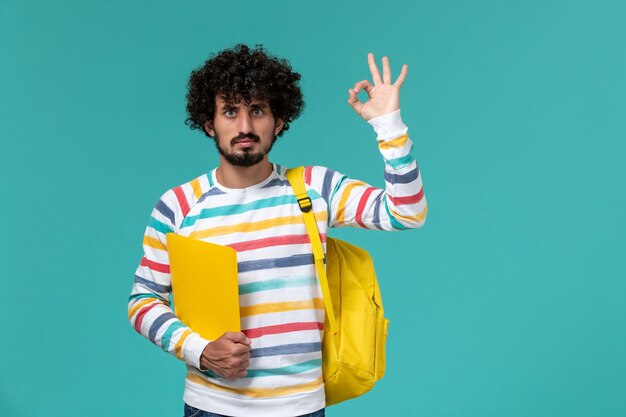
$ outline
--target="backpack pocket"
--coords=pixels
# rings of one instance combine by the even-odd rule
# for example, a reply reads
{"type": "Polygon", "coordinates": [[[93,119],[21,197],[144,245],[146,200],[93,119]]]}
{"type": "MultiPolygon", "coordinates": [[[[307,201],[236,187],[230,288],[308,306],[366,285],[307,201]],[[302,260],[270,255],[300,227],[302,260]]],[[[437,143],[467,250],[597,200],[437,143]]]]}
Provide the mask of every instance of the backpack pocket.
{"type": "Polygon", "coordinates": [[[384,376],[386,367],[386,344],[388,332],[389,320],[385,318],[381,314],[377,321],[376,339],[376,343],[375,376],[377,380],[381,379],[384,376]]]}

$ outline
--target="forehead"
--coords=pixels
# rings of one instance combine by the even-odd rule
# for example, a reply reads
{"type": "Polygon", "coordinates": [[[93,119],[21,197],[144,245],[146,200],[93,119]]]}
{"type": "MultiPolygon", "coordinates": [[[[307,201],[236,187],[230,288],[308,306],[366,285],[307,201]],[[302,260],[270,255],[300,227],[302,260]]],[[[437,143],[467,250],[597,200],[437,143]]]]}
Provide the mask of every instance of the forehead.
{"type": "Polygon", "coordinates": [[[216,107],[219,109],[226,107],[242,107],[240,106],[249,107],[269,107],[269,99],[258,99],[254,98],[247,104],[241,97],[238,101],[232,100],[227,101],[218,95],[215,99],[216,103],[216,107]]]}

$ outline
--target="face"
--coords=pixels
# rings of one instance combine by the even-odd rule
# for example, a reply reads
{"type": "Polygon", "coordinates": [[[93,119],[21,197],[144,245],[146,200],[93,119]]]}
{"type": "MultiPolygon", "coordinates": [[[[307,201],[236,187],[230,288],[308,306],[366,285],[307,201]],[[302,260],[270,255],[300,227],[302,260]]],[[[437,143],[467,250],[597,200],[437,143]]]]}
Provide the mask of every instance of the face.
{"type": "Polygon", "coordinates": [[[226,161],[233,165],[247,167],[257,164],[267,158],[277,135],[283,127],[283,122],[274,118],[268,100],[252,100],[248,105],[241,101],[237,103],[228,103],[216,96],[216,108],[214,120],[205,124],[206,131],[215,138],[217,148],[226,161]]]}

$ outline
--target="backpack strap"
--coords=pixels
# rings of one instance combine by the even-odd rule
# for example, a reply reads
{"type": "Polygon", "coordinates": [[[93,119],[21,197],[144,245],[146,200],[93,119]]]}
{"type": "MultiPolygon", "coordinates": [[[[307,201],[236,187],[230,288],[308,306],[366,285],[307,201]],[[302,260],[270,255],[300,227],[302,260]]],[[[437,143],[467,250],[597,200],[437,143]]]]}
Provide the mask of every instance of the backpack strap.
{"type": "Polygon", "coordinates": [[[306,191],[303,176],[304,167],[299,167],[287,170],[286,176],[291,185],[301,210],[312,247],[318,276],[323,295],[326,312],[330,326],[333,335],[336,335],[338,330],[335,319],[331,296],[324,264],[324,253],[315,218],[312,209],[312,202],[306,191]]]}

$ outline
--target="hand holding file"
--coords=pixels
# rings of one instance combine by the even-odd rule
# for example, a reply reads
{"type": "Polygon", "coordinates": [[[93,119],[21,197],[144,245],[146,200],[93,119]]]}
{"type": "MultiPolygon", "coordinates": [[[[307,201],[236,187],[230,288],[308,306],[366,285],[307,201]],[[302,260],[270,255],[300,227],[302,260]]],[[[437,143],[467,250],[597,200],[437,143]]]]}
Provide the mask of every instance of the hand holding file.
{"type": "Polygon", "coordinates": [[[225,378],[233,378],[244,377],[248,374],[246,370],[249,365],[251,345],[251,340],[240,332],[227,332],[216,340],[208,344],[201,355],[200,362],[201,369],[208,369],[225,378]]]}

